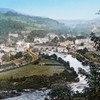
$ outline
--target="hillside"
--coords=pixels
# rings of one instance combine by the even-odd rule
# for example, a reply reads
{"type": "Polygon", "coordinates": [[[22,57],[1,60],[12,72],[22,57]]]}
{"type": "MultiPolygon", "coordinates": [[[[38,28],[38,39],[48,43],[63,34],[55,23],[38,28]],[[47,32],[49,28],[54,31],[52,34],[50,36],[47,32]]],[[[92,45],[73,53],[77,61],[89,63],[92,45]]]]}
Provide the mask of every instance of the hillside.
{"type": "MultiPolygon", "coordinates": [[[[26,33],[30,34],[31,33],[35,36],[37,34],[39,34],[41,36],[49,32],[51,33],[53,32],[59,34],[65,34],[80,35],[89,36],[91,32],[94,32],[98,34],[99,36],[100,30],[100,21],[99,19],[91,20],[59,20],[57,21],[49,18],[36,16],[31,16],[22,14],[11,9],[5,8],[0,8],[0,36],[5,35],[6,37],[9,33],[9,32],[21,34],[21,33],[26,33]]],[[[24,35],[26,34],[22,34],[24,35]]]]}
{"type": "Polygon", "coordinates": [[[100,33],[100,19],[95,19],[91,20],[57,20],[62,23],[63,23],[68,27],[70,28],[70,33],[74,35],[80,35],[89,36],[91,32],[93,32],[97,34],[98,36],[100,33]]]}
{"type": "Polygon", "coordinates": [[[41,17],[35,16],[30,16],[18,13],[18,12],[8,9],[5,9],[1,8],[0,11],[0,35],[8,34],[10,32],[14,32],[12,33],[17,32],[21,33],[19,32],[23,31],[27,31],[38,30],[47,30],[49,31],[53,30],[57,31],[60,30],[58,31],[66,30],[67,32],[65,25],[58,22],[58,21],[48,18],[41,17]]]}

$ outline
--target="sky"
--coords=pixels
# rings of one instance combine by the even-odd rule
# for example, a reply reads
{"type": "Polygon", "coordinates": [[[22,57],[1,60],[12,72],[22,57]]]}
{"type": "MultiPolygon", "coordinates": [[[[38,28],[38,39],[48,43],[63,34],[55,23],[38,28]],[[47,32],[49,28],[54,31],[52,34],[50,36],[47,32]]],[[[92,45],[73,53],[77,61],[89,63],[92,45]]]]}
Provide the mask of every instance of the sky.
{"type": "Polygon", "coordinates": [[[96,13],[97,13],[99,9],[100,11],[100,0],[0,0],[0,8],[8,8],[13,9],[24,14],[26,14],[36,16],[48,17],[51,18],[56,19],[73,20],[80,20],[78,19],[87,20],[93,19],[99,17],[100,17],[99,15],[95,14],[96,13]]]}

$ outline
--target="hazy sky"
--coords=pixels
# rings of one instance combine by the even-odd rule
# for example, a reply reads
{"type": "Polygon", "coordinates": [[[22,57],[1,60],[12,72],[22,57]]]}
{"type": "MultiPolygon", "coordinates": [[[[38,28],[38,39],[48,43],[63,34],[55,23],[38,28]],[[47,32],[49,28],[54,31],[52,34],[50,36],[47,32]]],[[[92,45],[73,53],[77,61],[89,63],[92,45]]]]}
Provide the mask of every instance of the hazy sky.
{"type": "Polygon", "coordinates": [[[0,0],[0,8],[10,8],[20,12],[23,13],[36,16],[40,16],[49,17],[55,19],[92,19],[97,17],[99,16],[94,14],[99,10],[100,10],[100,0],[0,0]]]}

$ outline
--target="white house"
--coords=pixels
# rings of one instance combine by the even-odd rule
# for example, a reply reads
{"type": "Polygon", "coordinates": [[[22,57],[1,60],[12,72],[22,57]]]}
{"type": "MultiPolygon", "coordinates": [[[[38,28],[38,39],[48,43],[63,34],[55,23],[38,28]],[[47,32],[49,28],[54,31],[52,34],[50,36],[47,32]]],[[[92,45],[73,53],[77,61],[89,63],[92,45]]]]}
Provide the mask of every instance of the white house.
{"type": "Polygon", "coordinates": [[[57,46],[57,51],[60,52],[68,52],[67,48],[65,47],[67,46],[59,46],[58,48],[57,46]]]}
{"type": "Polygon", "coordinates": [[[16,47],[18,51],[26,51],[31,45],[33,48],[34,44],[32,43],[28,43],[23,41],[19,41],[15,44],[18,45],[16,47]]]}
{"type": "Polygon", "coordinates": [[[66,41],[64,42],[58,42],[58,45],[63,46],[73,45],[75,43],[72,41],[66,41]]]}
{"type": "Polygon", "coordinates": [[[79,44],[84,43],[86,45],[94,43],[89,39],[91,38],[87,38],[85,39],[76,39],[75,42],[76,45],[81,45],[79,44]]]}
{"type": "Polygon", "coordinates": [[[4,49],[5,48],[5,44],[0,44],[0,49],[4,49]]]}
{"type": "Polygon", "coordinates": [[[75,42],[76,45],[80,45],[80,44],[84,43],[84,39],[76,39],[75,42]]]}
{"type": "Polygon", "coordinates": [[[49,38],[47,37],[42,38],[36,37],[34,40],[35,43],[41,43],[39,44],[44,43],[45,43],[49,41],[49,38]]]}
{"type": "Polygon", "coordinates": [[[78,46],[77,45],[76,50],[83,49],[86,47],[82,46],[78,46]]]}
{"type": "Polygon", "coordinates": [[[9,37],[12,37],[10,36],[14,37],[18,37],[18,34],[9,33],[9,37]]]}

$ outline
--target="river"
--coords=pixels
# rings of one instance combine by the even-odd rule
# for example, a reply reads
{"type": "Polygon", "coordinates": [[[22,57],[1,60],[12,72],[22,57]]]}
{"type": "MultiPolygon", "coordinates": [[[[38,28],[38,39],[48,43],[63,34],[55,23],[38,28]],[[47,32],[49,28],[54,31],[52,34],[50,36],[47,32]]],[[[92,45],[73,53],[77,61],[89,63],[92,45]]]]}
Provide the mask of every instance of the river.
{"type": "Polygon", "coordinates": [[[47,97],[47,93],[48,94],[50,90],[40,91],[37,90],[33,92],[23,92],[21,96],[19,96],[11,98],[3,99],[4,100],[42,100],[46,99],[44,98],[47,97]]]}
{"type": "Polygon", "coordinates": [[[83,66],[81,62],[76,59],[77,58],[72,57],[72,55],[68,54],[64,55],[66,54],[62,54],[55,52],[50,52],[50,51],[46,54],[53,55],[51,54],[55,54],[58,56],[56,57],[60,57],[65,61],[69,61],[70,65],[71,68],[72,66],[78,75],[79,81],[79,82],[72,83],[68,84],[71,88],[74,93],[76,93],[78,91],[79,92],[83,92],[81,91],[85,88],[83,87],[88,87],[88,85],[86,77],[81,75],[78,73],[78,69],[80,68],[84,69],[88,74],[90,71],[90,67],[88,66],[83,66]]]}

